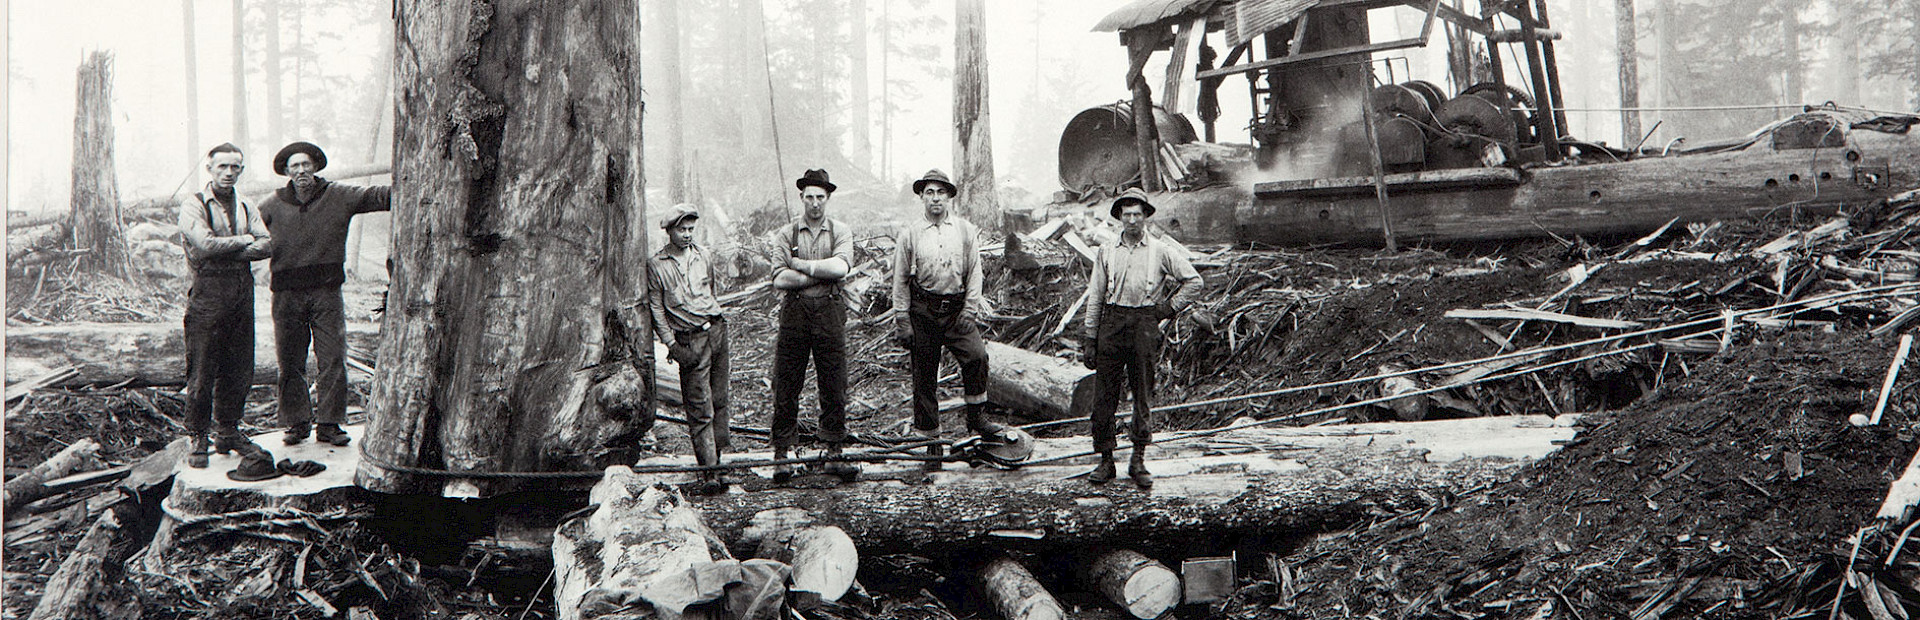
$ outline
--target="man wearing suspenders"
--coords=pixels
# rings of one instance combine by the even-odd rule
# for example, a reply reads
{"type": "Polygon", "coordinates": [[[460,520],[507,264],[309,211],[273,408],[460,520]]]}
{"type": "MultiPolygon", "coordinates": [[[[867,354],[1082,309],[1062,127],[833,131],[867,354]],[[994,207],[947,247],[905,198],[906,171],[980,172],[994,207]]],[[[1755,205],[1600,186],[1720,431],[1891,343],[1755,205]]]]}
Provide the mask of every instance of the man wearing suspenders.
{"type": "MultiPolygon", "coordinates": [[[[717,466],[729,445],[729,392],[730,366],[727,325],[717,298],[717,285],[713,257],[693,240],[699,214],[692,204],[677,204],[661,224],[669,240],[652,258],[649,264],[649,295],[655,335],[669,348],[669,356],[678,364],[682,401],[686,411],[690,441],[698,465],[717,466]]],[[[728,487],[718,470],[708,470],[687,490],[696,495],[722,494],[728,487]]]]}
{"type": "Polygon", "coordinates": [[[272,246],[269,233],[259,211],[239,197],[234,187],[244,168],[242,151],[228,142],[209,150],[206,167],[212,178],[202,191],[180,201],[178,223],[186,243],[186,254],[193,276],[184,322],[188,379],[186,425],[191,444],[187,465],[196,468],[207,468],[210,451],[247,453],[259,450],[237,430],[252,378],[254,362],[254,284],[250,262],[269,258],[272,246]],[[217,421],[217,440],[210,445],[208,436],[210,421],[217,421]]]}
{"type": "MultiPolygon", "coordinates": [[[[816,368],[820,411],[817,436],[825,445],[828,458],[839,456],[848,437],[846,428],[847,376],[845,345],[846,306],[840,285],[853,263],[851,231],[842,222],[826,217],[826,206],[836,188],[825,170],[813,169],[794,182],[805,208],[803,219],[787,226],[788,256],[773,278],[773,287],[784,292],[776,338],[772,380],[773,410],[771,433],[775,460],[785,460],[798,439],[798,403],[810,356],[816,368]]],[[[858,476],[858,468],[846,462],[829,461],[825,472],[849,478],[858,476]]],[[[785,484],[794,474],[790,466],[776,466],[774,482],[785,484]]]]}
{"type": "Polygon", "coordinates": [[[1129,470],[1130,479],[1141,489],[1151,488],[1153,482],[1145,463],[1145,453],[1151,442],[1150,398],[1163,337],[1157,324],[1192,305],[1189,297],[1201,287],[1201,279],[1188,259],[1145,233],[1145,220],[1156,211],[1143,191],[1131,187],[1113,202],[1109,215],[1123,223],[1122,236],[1113,244],[1101,248],[1088,282],[1085,328],[1090,342],[1082,350],[1083,363],[1095,370],[1098,390],[1091,414],[1094,447],[1101,457],[1088,481],[1102,485],[1116,476],[1113,454],[1116,447],[1115,413],[1122,390],[1130,383],[1134,410],[1128,434],[1133,444],[1129,470]],[[1169,294],[1162,294],[1170,280],[1177,287],[1169,294]]]}
{"type": "MultiPolygon", "coordinates": [[[[989,310],[983,291],[983,274],[977,251],[977,230],[970,222],[948,211],[957,189],[944,173],[935,169],[913,183],[913,192],[923,200],[924,216],[910,221],[897,233],[891,294],[895,317],[896,339],[909,350],[913,385],[913,428],[916,435],[927,440],[937,437],[939,424],[936,385],[942,347],[953,353],[960,366],[968,428],[984,437],[996,437],[1008,427],[985,418],[988,359],[978,322],[989,310]]],[[[944,447],[938,444],[929,447],[928,456],[943,457],[944,447]]],[[[939,470],[940,460],[928,460],[925,470],[939,470]]]]}

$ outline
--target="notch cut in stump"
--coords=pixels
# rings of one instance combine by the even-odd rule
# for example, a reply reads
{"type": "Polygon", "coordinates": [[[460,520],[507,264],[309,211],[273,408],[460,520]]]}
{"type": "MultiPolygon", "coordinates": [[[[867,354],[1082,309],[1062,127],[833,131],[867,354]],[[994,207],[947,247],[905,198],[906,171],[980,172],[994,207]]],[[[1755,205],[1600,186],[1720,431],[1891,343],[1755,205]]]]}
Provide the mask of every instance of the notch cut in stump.
{"type": "Polygon", "coordinates": [[[1097,382],[1092,371],[1071,360],[1055,357],[988,340],[985,346],[990,361],[987,395],[990,401],[1013,410],[1025,412],[1050,420],[1089,416],[1097,390],[1097,382]]]}
{"type": "Polygon", "coordinates": [[[555,598],[560,619],[571,620],[612,616],[624,618],[680,618],[694,614],[688,608],[721,600],[730,585],[743,581],[741,563],[733,559],[722,542],[703,522],[700,514],[677,490],[659,483],[658,478],[637,474],[625,466],[612,466],[590,493],[589,502],[600,507],[586,516],[564,522],[554,533],[555,598]]]}
{"type": "Polygon", "coordinates": [[[857,576],[860,555],[850,536],[838,527],[818,523],[811,513],[799,508],[781,508],[757,513],[742,536],[742,543],[760,542],[754,555],[790,565],[792,574],[790,590],[796,608],[810,609],[820,602],[834,602],[839,600],[852,588],[857,576]]]}
{"type": "Polygon", "coordinates": [[[1086,565],[1085,579],[1088,586],[1136,618],[1145,620],[1157,618],[1180,604],[1182,592],[1180,578],[1174,571],[1155,560],[1137,552],[1123,549],[1102,554],[1086,565]]]}
{"type": "Polygon", "coordinates": [[[1025,567],[1010,558],[1003,556],[990,561],[982,568],[979,575],[979,585],[992,607],[1006,620],[1064,620],[1069,617],[1059,603],[1025,567]]]}

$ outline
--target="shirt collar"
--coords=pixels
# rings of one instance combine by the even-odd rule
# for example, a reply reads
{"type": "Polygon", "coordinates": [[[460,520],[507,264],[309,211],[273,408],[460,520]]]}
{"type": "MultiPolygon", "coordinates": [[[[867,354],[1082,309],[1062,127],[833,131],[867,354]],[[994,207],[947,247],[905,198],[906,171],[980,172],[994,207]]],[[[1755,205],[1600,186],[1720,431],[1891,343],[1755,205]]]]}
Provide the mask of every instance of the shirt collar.
{"type": "Polygon", "coordinates": [[[679,261],[703,251],[697,242],[690,244],[685,252],[685,256],[677,255],[673,252],[673,244],[669,241],[666,245],[656,252],[655,257],[661,259],[670,259],[679,261]]]}
{"type": "Polygon", "coordinates": [[[1132,242],[1128,242],[1124,234],[1121,235],[1116,242],[1117,246],[1137,248],[1144,247],[1149,242],[1149,236],[1144,232],[1137,241],[1132,242]]]}
{"type": "Polygon", "coordinates": [[[812,227],[803,216],[797,223],[797,229],[807,231],[816,234],[820,232],[833,230],[833,220],[830,218],[822,218],[822,222],[818,228],[812,227]]]}

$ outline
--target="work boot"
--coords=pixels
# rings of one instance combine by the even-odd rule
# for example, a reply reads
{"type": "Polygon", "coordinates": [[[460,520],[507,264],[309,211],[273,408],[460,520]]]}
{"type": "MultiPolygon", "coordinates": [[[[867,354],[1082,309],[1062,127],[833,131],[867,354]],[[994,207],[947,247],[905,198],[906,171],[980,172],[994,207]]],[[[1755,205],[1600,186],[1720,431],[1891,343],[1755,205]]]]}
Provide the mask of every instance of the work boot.
{"type": "Polygon", "coordinates": [[[1146,466],[1145,459],[1146,446],[1137,444],[1130,457],[1129,476],[1138,488],[1144,490],[1151,489],[1153,485],[1152,477],[1146,466]]]}
{"type": "Polygon", "coordinates": [[[252,442],[236,430],[223,430],[215,437],[212,448],[214,453],[225,455],[231,453],[243,457],[253,454],[266,454],[265,450],[252,442]]]}
{"type": "Polygon", "coordinates": [[[209,466],[210,443],[206,434],[194,434],[190,440],[191,449],[187,459],[188,466],[192,468],[203,469],[209,466]]]}
{"type": "Polygon", "coordinates": [[[837,460],[843,456],[843,446],[837,443],[829,443],[826,452],[827,461],[823,466],[823,472],[838,477],[844,482],[855,482],[862,470],[857,465],[845,461],[837,460]]]}
{"type": "Polygon", "coordinates": [[[922,462],[921,468],[923,472],[933,472],[941,470],[944,464],[945,446],[941,444],[935,444],[926,447],[926,455],[931,458],[922,462]]]}
{"type": "Polygon", "coordinates": [[[311,431],[311,425],[307,423],[301,423],[290,426],[285,432],[283,439],[283,444],[291,446],[299,444],[305,441],[308,437],[311,431]]]}
{"type": "Polygon", "coordinates": [[[1116,475],[1116,467],[1111,451],[1100,451],[1100,459],[1098,465],[1088,475],[1088,482],[1095,485],[1102,485],[1112,480],[1116,475]]]}
{"type": "MultiPolygon", "coordinates": [[[[775,468],[772,478],[773,483],[777,485],[784,485],[790,483],[794,475],[794,468],[792,464],[777,464],[775,468]]],[[[783,447],[775,447],[773,460],[778,461],[782,461],[788,458],[788,450],[783,447]]]]}
{"type": "Polygon", "coordinates": [[[317,426],[315,436],[317,441],[331,444],[335,446],[345,446],[350,443],[351,437],[335,423],[322,423],[317,426]]]}

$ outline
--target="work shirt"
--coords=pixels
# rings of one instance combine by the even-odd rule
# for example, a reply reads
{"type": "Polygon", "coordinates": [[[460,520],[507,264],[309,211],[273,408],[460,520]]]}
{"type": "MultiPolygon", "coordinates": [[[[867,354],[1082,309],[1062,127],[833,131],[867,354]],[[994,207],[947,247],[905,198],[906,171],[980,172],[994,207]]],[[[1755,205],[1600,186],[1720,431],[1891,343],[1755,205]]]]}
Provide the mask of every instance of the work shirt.
{"type": "MultiPolygon", "coordinates": [[[[850,270],[853,263],[853,234],[843,223],[827,218],[818,226],[811,225],[803,218],[790,229],[789,242],[796,257],[805,260],[817,260],[835,258],[843,260],[850,270]]],[[[805,297],[814,297],[840,293],[840,281],[822,281],[811,286],[790,292],[805,297]]]]}
{"type": "Polygon", "coordinates": [[[702,330],[706,328],[712,318],[720,316],[722,311],[717,299],[713,264],[708,254],[697,243],[678,253],[670,243],[652,257],[649,279],[649,294],[651,310],[656,328],[676,333],[702,330]]]}
{"type": "Polygon", "coordinates": [[[966,308],[979,316],[987,315],[989,308],[983,294],[983,272],[976,248],[977,229],[963,218],[948,215],[938,221],[926,219],[906,225],[896,238],[892,299],[896,309],[904,313],[908,306],[910,283],[928,292],[941,295],[966,294],[966,308]]]}
{"type": "Polygon", "coordinates": [[[177,224],[186,242],[186,252],[189,263],[196,270],[207,267],[237,270],[247,268],[246,261],[260,260],[269,256],[272,250],[268,229],[259,210],[234,194],[231,204],[215,198],[213,185],[207,184],[200,193],[184,197],[179,204],[177,224]],[[254,238],[250,241],[240,235],[250,235],[254,238]]]}
{"type": "Polygon", "coordinates": [[[1158,239],[1143,234],[1141,239],[1129,242],[1124,236],[1111,246],[1101,248],[1089,279],[1086,325],[1089,333],[1095,333],[1102,307],[1108,304],[1124,307],[1146,307],[1155,305],[1164,299],[1179,306],[1202,284],[1196,270],[1185,256],[1158,239]],[[1176,280],[1178,286],[1172,293],[1162,296],[1168,279],[1176,280]]]}

